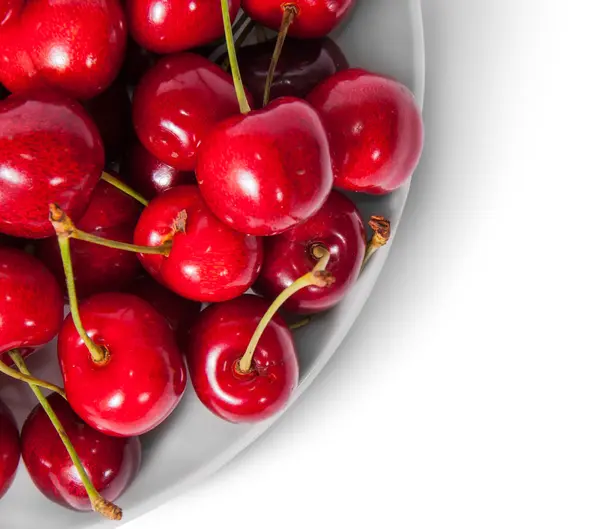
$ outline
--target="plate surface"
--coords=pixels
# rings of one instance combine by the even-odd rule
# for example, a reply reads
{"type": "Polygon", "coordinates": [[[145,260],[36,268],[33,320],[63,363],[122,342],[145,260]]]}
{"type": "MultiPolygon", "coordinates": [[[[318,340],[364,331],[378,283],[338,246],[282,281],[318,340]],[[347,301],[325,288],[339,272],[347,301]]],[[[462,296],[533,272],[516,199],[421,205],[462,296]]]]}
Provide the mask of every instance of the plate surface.
{"type": "MultiPolygon", "coordinates": [[[[125,522],[146,512],[196,484],[225,464],[262,434],[278,418],[253,426],[231,425],[213,416],[196,398],[192,388],[188,387],[184,398],[177,410],[160,428],[143,438],[144,449],[142,471],[133,486],[118,502],[125,512],[125,522]]],[[[422,106],[424,91],[424,51],[420,0],[358,0],[358,4],[349,20],[335,36],[352,65],[391,75],[406,84],[416,95],[418,101],[422,106]]],[[[306,390],[331,357],[358,316],[376,281],[388,254],[388,248],[377,253],[347,298],[334,310],[316,319],[308,327],[295,331],[301,367],[301,383],[294,396],[294,401],[306,390]]],[[[0,529],[29,529],[37,527],[62,529],[116,527],[121,523],[107,522],[92,514],[74,513],[53,504],[40,494],[31,483],[22,462],[15,483],[0,503],[0,529]]],[[[382,214],[389,217],[395,230],[400,220],[410,186],[410,182],[389,196],[377,198],[353,196],[365,218],[372,214],[382,214]]],[[[0,396],[16,414],[21,423],[35,402],[27,387],[3,379],[0,396]]],[[[55,361],[55,346],[51,344],[46,352],[39,352],[29,361],[32,372],[58,383],[61,379],[55,361]]]]}

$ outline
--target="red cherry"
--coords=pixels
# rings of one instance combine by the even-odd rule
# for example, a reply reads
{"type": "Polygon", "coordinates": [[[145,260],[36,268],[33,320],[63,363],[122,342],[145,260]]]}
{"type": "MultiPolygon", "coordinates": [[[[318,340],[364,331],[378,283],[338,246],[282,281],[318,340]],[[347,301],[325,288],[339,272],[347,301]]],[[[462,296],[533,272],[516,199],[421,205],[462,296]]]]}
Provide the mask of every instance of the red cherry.
{"type": "Polygon", "coordinates": [[[18,466],[21,452],[20,448],[19,433],[15,420],[11,412],[4,403],[0,400],[0,499],[4,496],[14,480],[18,466]]]}
{"type": "Polygon", "coordinates": [[[330,309],[340,301],[358,278],[366,249],[365,230],[360,214],[353,202],[338,192],[333,191],[320,211],[305,222],[277,236],[265,239],[265,259],[255,290],[269,299],[274,299],[299,278],[313,269],[318,260],[312,253],[314,246],[324,246],[331,255],[326,269],[335,276],[335,283],[329,288],[314,286],[307,287],[296,293],[286,301],[283,308],[298,313],[314,313],[330,309]]]}
{"type": "Polygon", "coordinates": [[[186,383],[186,372],[171,329],[163,317],[147,302],[129,294],[107,293],[90,297],[80,305],[81,319],[89,337],[98,345],[108,351],[104,362],[96,363],[76,329],[70,314],[58,335],[58,355],[68,401],[78,415],[94,428],[109,435],[128,437],[145,433],[156,427],[169,416],[181,399],[186,383]]]}
{"type": "Polygon", "coordinates": [[[269,418],[283,409],[298,383],[299,369],[292,334],[283,320],[278,316],[271,320],[260,340],[253,357],[252,369],[247,373],[241,373],[238,369],[238,364],[259,322],[269,306],[268,302],[256,296],[245,295],[234,300],[210,306],[203,311],[191,331],[190,346],[186,355],[192,383],[199,398],[213,413],[231,422],[255,422],[269,418]]]}
{"type": "Polygon", "coordinates": [[[0,27],[7,25],[11,21],[18,17],[20,11],[25,0],[3,0],[0,4],[0,27]]]}
{"type": "MultiPolygon", "coordinates": [[[[349,68],[348,63],[341,49],[329,37],[324,39],[308,40],[287,39],[278,62],[270,92],[272,99],[285,96],[291,96],[303,98],[322,81],[337,72],[349,68]]],[[[240,48],[238,58],[242,80],[255,101],[262,101],[265,89],[265,85],[276,41],[271,40],[240,48]]]]}
{"type": "Polygon", "coordinates": [[[135,189],[141,193],[145,198],[149,200],[169,189],[178,185],[187,184],[192,184],[196,182],[194,171],[181,171],[162,162],[146,150],[138,141],[134,141],[126,153],[123,162],[121,172],[126,181],[135,189]]]}
{"type": "MultiPolygon", "coordinates": [[[[127,5],[127,10],[131,33],[134,39],[142,46],[152,51],[163,54],[178,52],[207,44],[224,35],[220,4],[213,0],[128,0],[127,5]]],[[[240,0],[229,0],[229,11],[232,18],[236,17],[240,7],[240,0]]]]}
{"type": "Polygon", "coordinates": [[[82,216],[88,204],[92,192],[101,174],[104,161],[104,152],[97,128],[78,103],[54,92],[42,90],[20,95],[12,95],[0,104],[0,232],[20,237],[37,238],[47,237],[55,233],[48,219],[48,205],[52,202],[59,204],[70,216],[77,220],[82,216]]]}
{"type": "MultiPolygon", "coordinates": [[[[139,261],[134,253],[103,247],[74,239],[71,243],[71,257],[74,271],[77,294],[81,299],[96,293],[122,289],[137,276],[140,271],[139,261]]],[[[89,207],[78,223],[79,228],[94,235],[132,244],[134,228],[141,212],[141,207],[138,202],[101,179],[94,190],[89,207]]],[[[56,236],[37,242],[36,253],[55,275],[61,284],[65,284],[64,270],[56,236]]]]}
{"type": "Polygon", "coordinates": [[[385,194],[397,189],[408,179],[418,164],[423,146],[423,123],[420,111],[412,93],[403,85],[395,80],[359,69],[350,69],[332,76],[316,88],[307,98],[321,116],[329,137],[333,168],[336,186],[348,190],[374,194],[385,194]]]}
{"type": "Polygon", "coordinates": [[[333,180],[326,134],[317,113],[303,100],[292,98],[280,98],[263,109],[227,119],[217,125],[205,139],[199,149],[196,175],[203,198],[215,215],[225,223],[238,231],[255,235],[273,235],[282,232],[307,219],[320,209],[331,190],[333,180]]]}
{"type": "Polygon", "coordinates": [[[297,12],[289,29],[289,35],[302,38],[317,38],[324,37],[337,27],[353,6],[356,0],[291,0],[287,1],[279,0],[242,0],[242,8],[252,19],[267,27],[275,30],[279,29],[282,21],[284,10],[292,6],[296,8],[297,12]]]}
{"type": "MultiPolygon", "coordinates": [[[[138,437],[126,438],[112,437],[101,433],[90,427],[77,416],[66,401],[54,392],[48,398],[49,403],[62,424],[77,452],[95,488],[107,501],[114,501],[126,490],[138,473],[141,461],[141,444],[138,437]]],[[[54,427],[39,403],[30,413],[22,428],[21,438],[24,463],[36,487],[49,499],[65,507],[78,511],[92,511],[92,506],[78,472],[54,427]]]]}
{"type": "Polygon", "coordinates": [[[135,231],[134,244],[146,246],[158,246],[169,240],[173,240],[169,256],[141,254],[140,259],[147,271],[157,280],[181,296],[197,301],[212,302],[223,301],[234,298],[244,293],[257,278],[262,261],[262,241],[250,235],[245,235],[233,230],[218,220],[205,205],[196,186],[180,186],[171,189],[155,198],[142,213],[135,231]],[[175,233],[173,227],[183,211],[186,217],[184,230],[175,233]]]}
{"type": "Polygon", "coordinates": [[[194,169],[197,150],[207,133],[221,120],[238,113],[238,105],[231,77],[220,68],[205,58],[190,52],[163,58],[142,78],[134,94],[133,103],[133,122],[137,135],[142,143],[152,154],[165,163],[180,170],[189,171],[194,169]]]}

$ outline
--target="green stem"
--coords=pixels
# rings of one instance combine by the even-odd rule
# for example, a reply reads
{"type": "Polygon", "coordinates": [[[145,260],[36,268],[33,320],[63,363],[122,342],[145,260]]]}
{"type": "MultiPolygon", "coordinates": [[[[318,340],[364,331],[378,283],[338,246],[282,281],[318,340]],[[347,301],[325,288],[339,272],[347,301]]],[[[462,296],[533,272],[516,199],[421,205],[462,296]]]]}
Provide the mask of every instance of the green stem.
{"type": "Polygon", "coordinates": [[[144,206],[148,206],[148,201],[136,191],[132,188],[123,182],[119,179],[109,174],[110,173],[103,172],[101,178],[103,180],[121,191],[129,196],[133,198],[144,206]]]}
{"type": "Polygon", "coordinates": [[[310,323],[311,319],[311,317],[306,317],[289,325],[290,330],[296,330],[304,327],[310,323]]]}
{"type": "MultiPolygon", "coordinates": [[[[91,502],[92,507],[95,511],[112,520],[120,520],[122,517],[122,510],[117,506],[103,498],[96,489],[92,483],[77,453],[64,428],[48,401],[39,388],[34,383],[29,383],[31,389],[56,430],[78,472],[79,476],[91,502]]],[[[13,350],[9,354],[12,359],[23,375],[30,376],[29,372],[22,357],[17,350],[13,350]]]]}
{"type": "MultiPolygon", "coordinates": [[[[253,20],[249,20],[241,33],[237,37],[235,42],[235,46],[236,52],[241,48],[253,30],[256,24],[253,20]]],[[[223,62],[222,67],[225,72],[230,71],[230,65],[229,56],[227,56],[223,62]]]]}
{"type": "Polygon", "coordinates": [[[142,246],[103,238],[80,230],[76,228],[70,235],[70,238],[79,240],[114,249],[136,253],[149,254],[168,256],[173,242],[168,241],[158,246],[142,246]]]}
{"type": "MultiPolygon", "coordinates": [[[[0,361],[0,372],[14,379],[27,383],[27,384],[45,388],[55,392],[62,396],[66,400],[66,396],[64,390],[56,385],[38,378],[25,374],[13,369],[1,360],[0,361]]],[[[13,351],[8,352],[9,357],[13,351]]],[[[19,353],[16,349],[15,352],[19,353]]]]}

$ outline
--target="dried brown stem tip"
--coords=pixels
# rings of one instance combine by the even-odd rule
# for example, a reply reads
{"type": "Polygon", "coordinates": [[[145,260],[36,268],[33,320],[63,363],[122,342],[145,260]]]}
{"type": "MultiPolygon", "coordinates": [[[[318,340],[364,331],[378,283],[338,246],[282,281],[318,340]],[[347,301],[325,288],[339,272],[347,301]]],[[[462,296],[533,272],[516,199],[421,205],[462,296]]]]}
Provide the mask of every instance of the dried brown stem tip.
{"type": "Polygon", "coordinates": [[[49,219],[53,226],[55,230],[57,235],[69,236],[75,231],[75,227],[72,221],[62,209],[55,203],[51,203],[49,206],[49,219]]]}
{"type": "Polygon", "coordinates": [[[325,270],[322,271],[317,271],[313,272],[314,276],[316,279],[314,285],[323,288],[332,286],[335,282],[335,279],[331,272],[325,270]]]}
{"type": "Polygon", "coordinates": [[[382,216],[372,216],[369,222],[369,225],[374,232],[371,244],[375,245],[379,247],[386,245],[390,238],[391,234],[391,225],[389,220],[382,216]]]}
{"type": "Polygon", "coordinates": [[[100,497],[95,500],[92,506],[94,510],[103,516],[110,520],[118,521],[122,519],[122,509],[116,505],[100,497]]]}
{"type": "Polygon", "coordinates": [[[178,213],[173,223],[172,229],[173,231],[173,235],[179,233],[185,233],[187,220],[187,210],[183,210],[178,213]]]}

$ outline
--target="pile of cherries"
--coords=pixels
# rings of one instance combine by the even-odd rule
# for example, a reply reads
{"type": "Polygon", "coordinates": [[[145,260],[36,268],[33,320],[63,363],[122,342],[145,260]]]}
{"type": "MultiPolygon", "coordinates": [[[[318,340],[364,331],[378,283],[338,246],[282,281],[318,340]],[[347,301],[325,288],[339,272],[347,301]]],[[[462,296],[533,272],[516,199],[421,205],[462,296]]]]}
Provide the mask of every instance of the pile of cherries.
{"type": "Polygon", "coordinates": [[[0,1],[0,81],[6,89],[0,105],[0,372],[0,385],[11,376],[28,384],[39,400],[19,432],[11,411],[0,401],[0,498],[11,485],[21,456],[34,483],[47,498],[72,509],[97,512],[116,520],[123,514],[114,502],[136,477],[141,461],[140,436],[160,425],[181,401],[188,375],[200,402],[216,415],[232,423],[262,421],[282,411],[299,381],[299,366],[292,329],[336,305],[352,287],[369,257],[389,239],[389,223],[380,216],[368,220],[373,232],[370,241],[351,193],[388,194],[405,183],[418,163],[423,143],[422,119],[412,93],[396,80],[361,69],[350,68],[341,50],[326,36],[351,12],[352,0],[5,0],[0,1]],[[58,336],[57,355],[65,389],[31,375],[23,359],[58,336]],[[251,34],[256,44],[243,45],[251,34]],[[65,300],[71,308],[65,320],[65,300]]]}

